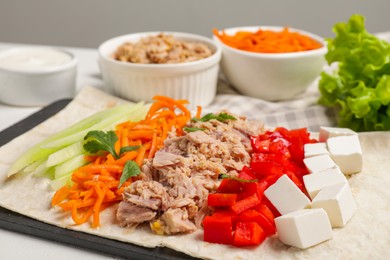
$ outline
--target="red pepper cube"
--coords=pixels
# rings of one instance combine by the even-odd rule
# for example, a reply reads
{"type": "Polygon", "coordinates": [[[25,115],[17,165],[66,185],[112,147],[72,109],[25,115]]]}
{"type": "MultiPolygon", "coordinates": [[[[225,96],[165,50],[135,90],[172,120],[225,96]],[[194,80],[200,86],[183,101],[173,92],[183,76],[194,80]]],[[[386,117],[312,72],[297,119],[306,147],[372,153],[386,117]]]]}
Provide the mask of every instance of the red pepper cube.
{"type": "Polygon", "coordinates": [[[238,193],[242,191],[242,182],[232,179],[223,179],[217,189],[217,192],[224,193],[238,193]]]}
{"type": "Polygon", "coordinates": [[[263,242],[266,237],[266,234],[262,228],[255,222],[238,222],[236,226],[235,233],[234,231],[233,244],[235,246],[254,246],[258,245],[263,242]]]}
{"type": "Polygon", "coordinates": [[[240,172],[238,176],[238,178],[246,180],[255,180],[257,178],[255,174],[253,172],[248,166],[244,166],[240,172]]]}
{"type": "Polygon", "coordinates": [[[233,193],[212,193],[208,194],[208,206],[218,207],[219,206],[223,207],[226,206],[231,206],[235,204],[237,199],[237,194],[233,193]]]}
{"type": "Polygon", "coordinates": [[[225,208],[219,208],[215,210],[214,210],[212,214],[212,217],[219,218],[219,217],[223,218],[227,217],[231,218],[233,228],[238,219],[238,215],[232,211],[225,208]]]}
{"type": "Polygon", "coordinates": [[[256,137],[252,136],[250,140],[251,140],[251,145],[255,153],[268,153],[269,151],[270,140],[268,139],[263,140],[259,137],[256,137]]]}
{"type": "Polygon", "coordinates": [[[204,241],[212,243],[225,244],[232,244],[233,236],[232,229],[233,231],[232,224],[232,218],[228,216],[220,216],[216,217],[212,216],[206,216],[203,221],[204,235],[204,241]]]}
{"type": "Polygon", "coordinates": [[[275,225],[270,222],[265,216],[257,211],[252,209],[253,210],[248,210],[243,212],[239,217],[239,220],[246,222],[250,222],[254,221],[255,222],[262,227],[266,234],[268,236],[272,235],[276,233],[276,229],[275,225]]]}
{"type": "Polygon", "coordinates": [[[271,224],[275,226],[275,221],[274,223],[275,216],[271,209],[264,203],[263,203],[258,206],[254,207],[256,208],[254,209],[263,215],[267,218],[267,220],[271,222],[271,224]]]}
{"type": "Polygon", "coordinates": [[[241,200],[238,200],[232,207],[231,205],[231,209],[234,213],[239,214],[260,204],[261,202],[259,199],[257,194],[253,194],[241,200]]]}
{"type": "Polygon", "coordinates": [[[260,178],[264,176],[266,176],[278,174],[283,172],[282,160],[282,156],[281,155],[273,154],[257,153],[253,153],[255,154],[252,154],[252,159],[250,165],[254,173],[260,178]]]}

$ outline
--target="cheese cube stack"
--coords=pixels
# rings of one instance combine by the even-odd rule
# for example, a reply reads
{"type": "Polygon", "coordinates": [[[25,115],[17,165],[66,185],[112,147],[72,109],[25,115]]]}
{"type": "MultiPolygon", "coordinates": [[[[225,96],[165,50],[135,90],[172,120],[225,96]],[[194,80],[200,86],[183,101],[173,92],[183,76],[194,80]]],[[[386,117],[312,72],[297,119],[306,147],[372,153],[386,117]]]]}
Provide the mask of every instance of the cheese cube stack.
{"type": "Polygon", "coordinates": [[[327,213],[329,217],[332,227],[344,227],[354,214],[357,208],[348,184],[349,183],[342,183],[322,188],[312,202],[312,208],[320,208],[324,209],[327,213]]]}
{"type": "Polygon", "coordinates": [[[282,215],[298,210],[310,207],[310,200],[295,184],[287,175],[283,175],[272,185],[267,188],[264,192],[264,194],[268,199],[282,215]]]}
{"type": "Polygon", "coordinates": [[[322,171],[310,174],[303,176],[303,179],[305,187],[311,199],[314,199],[318,192],[324,188],[330,186],[337,184],[346,184],[348,183],[347,179],[337,166],[322,171]]]}
{"type": "Polygon", "coordinates": [[[325,142],[330,138],[332,137],[343,136],[357,135],[357,133],[356,132],[352,130],[347,128],[333,127],[320,127],[319,134],[319,142],[325,142]]]}
{"type": "Polygon", "coordinates": [[[348,136],[341,136],[329,138],[327,142],[328,149],[331,157],[340,168],[344,174],[353,174],[361,171],[363,166],[362,151],[360,144],[359,139],[357,135],[350,135],[348,136]]]}
{"type": "Polygon", "coordinates": [[[316,156],[306,158],[303,160],[308,170],[312,173],[320,172],[337,166],[336,164],[328,154],[324,154],[316,156]]]}
{"type": "Polygon", "coordinates": [[[329,152],[327,148],[327,144],[324,142],[320,143],[308,143],[304,145],[304,157],[306,158],[321,155],[325,154],[329,154],[329,152]]]}
{"type": "Polygon", "coordinates": [[[275,218],[275,223],[280,241],[288,245],[303,249],[319,244],[332,238],[332,228],[325,210],[320,208],[318,209],[305,209],[297,211],[275,218]]]}

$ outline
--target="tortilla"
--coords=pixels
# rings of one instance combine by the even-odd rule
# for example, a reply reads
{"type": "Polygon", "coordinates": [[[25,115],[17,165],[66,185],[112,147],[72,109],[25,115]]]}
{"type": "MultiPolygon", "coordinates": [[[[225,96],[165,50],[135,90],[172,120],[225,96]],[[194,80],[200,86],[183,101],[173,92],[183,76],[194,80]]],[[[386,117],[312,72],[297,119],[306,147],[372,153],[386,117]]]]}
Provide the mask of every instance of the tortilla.
{"type": "Polygon", "coordinates": [[[354,175],[348,180],[358,208],[354,216],[344,228],[333,229],[333,239],[305,250],[286,246],[279,241],[276,234],[269,238],[260,246],[251,248],[243,248],[207,243],[203,241],[202,229],[187,235],[163,236],[155,235],[146,228],[138,228],[134,230],[118,227],[115,218],[115,206],[104,211],[101,216],[101,222],[102,226],[98,229],[91,228],[89,222],[79,226],[74,225],[70,216],[55,208],[50,207],[51,198],[54,193],[50,188],[49,179],[17,175],[7,178],[7,169],[13,161],[28,148],[53,133],[64,128],[81,119],[80,114],[85,117],[105,108],[125,102],[91,87],[85,87],[69,105],[57,114],[31,130],[13,140],[0,148],[0,206],[35,219],[64,228],[75,230],[146,247],[164,246],[195,257],[210,259],[268,259],[272,258],[283,259],[306,258],[320,259],[325,258],[336,259],[381,259],[390,258],[388,247],[390,243],[390,175],[388,171],[390,167],[390,132],[372,132],[359,134],[363,152],[364,165],[362,172],[354,175]]]}

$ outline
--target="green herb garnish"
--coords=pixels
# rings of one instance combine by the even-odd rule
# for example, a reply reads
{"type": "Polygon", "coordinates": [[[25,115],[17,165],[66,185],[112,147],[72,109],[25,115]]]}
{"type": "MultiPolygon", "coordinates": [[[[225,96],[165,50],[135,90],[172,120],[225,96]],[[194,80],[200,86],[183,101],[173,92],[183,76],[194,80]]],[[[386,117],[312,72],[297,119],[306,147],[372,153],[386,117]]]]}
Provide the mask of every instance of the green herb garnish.
{"type": "Polygon", "coordinates": [[[192,127],[184,127],[183,130],[184,130],[187,132],[204,131],[205,129],[206,128],[192,127]]]}
{"type": "Polygon", "coordinates": [[[113,155],[114,159],[119,159],[121,155],[125,152],[135,150],[141,146],[131,146],[121,147],[119,155],[115,150],[115,144],[118,138],[114,131],[106,131],[108,132],[100,131],[89,131],[84,138],[84,143],[83,148],[87,151],[94,154],[98,153],[100,151],[106,151],[113,155]]]}
{"type": "Polygon", "coordinates": [[[253,182],[258,182],[258,179],[249,180],[236,177],[227,175],[228,174],[221,174],[217,177],[220,179],[231,179],[236,180],[240,182],[250,183],[253,182]]]}
{"type": "Polygon", "coordinates": [[[133,161],[127,161],[123,169],[122,174],[120,178],[120,183],[119,181],[118,189],[130,178],[136,176],[140,174],[140,169],[137,163],[133,161]]]}
{"type": "Polygon", "coordinates": [[[191,121],[195,122],[202,121],[200,122],[205,122],[209,121],[213,119],[217,120],[221,122],[225,122],[228,120],[235,120],[237,119],[233,116],[223,112],[222,112],[217,115],[212,113],[210,113],[206,114],[206,115],[199,119],[200,118],[192,118],[191,121]]]}

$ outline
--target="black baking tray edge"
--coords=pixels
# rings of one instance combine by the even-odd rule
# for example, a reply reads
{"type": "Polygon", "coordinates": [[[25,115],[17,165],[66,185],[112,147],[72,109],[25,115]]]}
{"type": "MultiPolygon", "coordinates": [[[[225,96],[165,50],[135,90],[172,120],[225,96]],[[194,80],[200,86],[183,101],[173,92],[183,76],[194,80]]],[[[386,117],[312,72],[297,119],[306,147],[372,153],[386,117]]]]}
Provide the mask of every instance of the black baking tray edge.
{"type": "MultiPolygon", "coordinates": [[[[116,258],[127,259],[170,259],[174,260],[187,259],[197,259],[183,253],[164,247],[148,248],[139,246],[86,233],[66,229],[42,222],[0,207],[0,228],[56,242],[77,248],[82,249],[116,258]]],[[[64,99],[55,102],[17,123],[0,132],[0,147],[20,135],[57,113],[69,103],[72,99],[64,99]]]]}

